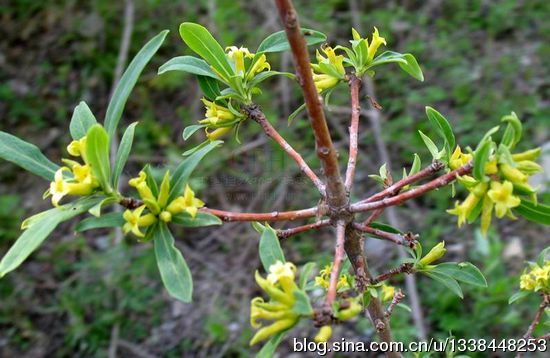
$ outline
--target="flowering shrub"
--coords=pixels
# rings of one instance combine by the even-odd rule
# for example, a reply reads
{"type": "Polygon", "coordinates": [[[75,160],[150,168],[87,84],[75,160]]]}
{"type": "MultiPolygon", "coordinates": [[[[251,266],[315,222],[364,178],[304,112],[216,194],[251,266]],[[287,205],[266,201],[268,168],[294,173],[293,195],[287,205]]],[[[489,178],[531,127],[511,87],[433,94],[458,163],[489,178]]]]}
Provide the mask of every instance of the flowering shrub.
{"type": "MultiPolygon", "coordinates": [[[[485,288],[488,284],[479,269],[469,262],[441,262],[447,250],[443,241],[424,254],[419,236],[376,221],[383,210],[445,186],[458,184],[468,195],[447,212],[458,217],[458,226],[480,220],[482,234],[487,234],[493,217],[515,219],[517,215],[540,224],[550,224],[550,208],[538,202],[536,190],[528,184],[529,177],[543,169],[536,161],[540,148],[517,153],[514,149],[522,137],[522,124],[515,113],[503,116],[500,124],[486,133],[475,148],[460,148],[449,123],[443,115],[431,107],[426,107],[427,117],[439,139],[418,132],[434,160],[425,169],[416,153],[411,168],[403,170],[403,178],[395,180],[384,164],[372,178],[380,187],[378,192],[354,203],[350,202],[358,154],[359,92],[362,76],[373,76],[391,62],[416,80],[424,81],[421,68],[412,54],[381,50],[387,43],[376,27],[369,41],[352,28],[350,45],[322,46],[316,50],[316,63],[310,63],[308,47],[327,42],[326,36],[318,31],[300,28],[291,1],[276,1],[286,30],[269,35],[254,51],[242,46],[229,46],[224,49],[202,25],[184,22],[178,30],[184,42],[197,56],[174,57],[159,68],[159,73],[182,71],[195,75],[204,94],[205,118],[185,128],[182,138],[186,139],[203,129],[205,141],[184,153],[184,158],[173,172],[166,170],[161,181],[157,182],[146,165],[128,184],[138,193],[135,197],[119,190],[120,177],[131,150],[137,122],[127,126],[118,146],[112,145],[118,137],[118,126],[125,103],[142,70],[164,41],[168,31],[163,31],[148,42],[130,64],[113,94],[104,121],[100,124],[84,101],[75,108],[69,128],[73,140],[66,149],[71,156],[82,161],[63,159],[61,167],[48,159],[35,146],[4,132],[0,132],[0,156],[51,182],[43,197],[51,196],[53,208],[29,218],[22,223],[23,233],[0,262],[0,277],[17,268],[61,222],[89,213],[77,226],[77,232],[115,226],[145,242],[152,242],[161,278],[168,292],[182,302],[191,302],[193,285],[191,273],[181,252],[176,249],[170,227],[176,225],[191,228],[221,224],[225,221],[250,221],[259,234],[259,255],[267,277],[256,271],[255,280],[264,293],[250,302],[250,324],[256,331],[249,344],[265,343],[259,354],[270,356],[287,333],[300,321],[309,321],[319,329],[314,339],[321,343],[330,339],[333,325],[355,320],[365,311],[383,341],[391,341],[390,317],[395,307],[404,307],[402,290],[385,283],[396,275],[418,273],[427,276],[462,298],[461,283],[485,288]],[[193,171],[205,156],[220,147],[230,134],[239,142],[238,129],[255,123],[291,157],[321,196],[316,206],[299,210],[263,213],[238,213],[206,207],[188,184],[193,171]],[[302,157],[276,130],[253,99],[261,92],[265,80],[274,76],[288,76],[301,86],[305,102],[289,118],[289,124],[300,110],[307,109],[325,179],[319,178],[302,157]],[[317,264],[309,262],[300,269],[286,260],[278,239],[329,226],[334,228],[336,240],[333,262],[311,278],[317,264]],[[325,118],[322,104],[343,82],[350,86],[351,115],[349,155],[345,176],[341,177],[338,159],[325,118]],[[364,238],[382,239],[406,247],[410,255],[397,266],[378,276],[370,274],[363,248],[364,238]],[[297,74],[274,71],[268,60],[270,53],[292,50],[297,74]],[[311,223],[275,231],[267,222],[314,219],[311,223]],[[104,206],[123,206],[126,211],[104,213],[104,206]],[[308,292],[314,288],[322,290],[322,296],[310,296],[308,292]],[[367,220],[359,220],[359,214],[370,212],[367,220]],[[113,147],[116,152],[112,161],[110,152],[113,147]]],[[[530,293],[542,294],[545,307],[549,304],[550,263],[543,252],[542,258],[522,275],[519,292],[511,298],[511,302],[530,293]]]]}

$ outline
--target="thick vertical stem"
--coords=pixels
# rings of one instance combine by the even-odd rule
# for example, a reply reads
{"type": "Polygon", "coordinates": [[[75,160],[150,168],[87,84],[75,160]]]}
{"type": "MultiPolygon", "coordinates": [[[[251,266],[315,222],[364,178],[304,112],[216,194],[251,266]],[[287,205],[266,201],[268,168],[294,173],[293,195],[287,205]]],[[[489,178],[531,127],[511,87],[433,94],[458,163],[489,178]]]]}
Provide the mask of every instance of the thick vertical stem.
{"type": "Polygon", "coordinates": [[[331,207],[340,208],[344,207],[347,203],[347,197],[339,169],[336,152],[329,131],[320,97],[314,84],[307,45],[304,37],[301,31],[297,15],[291,0],[275,0],[279,15],[284,25],[288,40],[292,51],[294,63],[296,68],[297,79],[302,89],[311,126],[314,133],[316,144],[316,152],[321,162],[327,181],[327,201],[331,207]]]}

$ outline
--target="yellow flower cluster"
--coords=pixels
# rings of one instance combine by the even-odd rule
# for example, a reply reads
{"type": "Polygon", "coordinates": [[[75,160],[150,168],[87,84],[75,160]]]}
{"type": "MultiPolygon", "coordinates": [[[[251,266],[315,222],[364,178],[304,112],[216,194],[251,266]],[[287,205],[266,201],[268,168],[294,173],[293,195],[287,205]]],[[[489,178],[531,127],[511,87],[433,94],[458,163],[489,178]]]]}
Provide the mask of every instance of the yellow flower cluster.
{"type": "Polygon", "coordinates": [[[255,54],[250,52],[248,48],[242,47],[231,46],[226,48],[227,56],[233,63],[234,68],[238,75],[242,77],[246,77],[246,80],[251,80],[256,74],[265,70],[269,70],[271,69],[270,65],[267,61],[265,54],[262,54],[256,58],[255,54]],[[248,69],[246,69],[245,62],[245,58],[251,59],[254,62],[250,64],[248,69]]]}
{"type": "Polygon", "coordinates": [[[364,42],[367,48],[368,48],[366,64],[370,64],[373,60],[376,53],[381,45],[387,45],[385,38],[381,37],[377,28],[375,27],[372,35],[372,39],[370,45],[366,38],[362,38],[356,30],[352,28],[352,34],[354,41],[364,42]]]}
{"type": "Polygon", "coordinates": [[[345,69],[343,65],[344,57],[343,55],[336,55],[335,50],[329,46],[325,46],[321,48],[326,57],[322,56],[319,51],[316,52],[317,64],[311,64],[314,82],[317,90],[320,93],[337,85],[345,76],[345,69]]]}
{"type": "MultiPolygon", "coordinates": [[[[485,165],[485,174],[489,177],[490,181],[479,181],[468,175],[458,178],[459,182],[468,189],[469,194],[462,203],[456,202],[454,208],[446,211],[457,216],[459,228],[468,219],[470,215],[475,214],[477,208],[481,208],[481,231],[485,235],[491,223],[493,208],[498,219],[506,215],[511,218],[515,218],[511,210],[520,205],[521,200],[517,195],[532,195],[536,200],[535,192],[537,191],[528,184],[529,175],[542,171],[542,167],[533,161],[540,155],[540,148],[511,155],[513,164],[502,161],[495,154],[485,165]]],[[[457,169],[472,160],[472,155],[463,153],[458,146],[448,161],[451,169],[457,169]]]]}
{"type": "Polygon", "coordinates": [[[530,270],[524,272],[520,279],[520,288],[524,290],[536,292],[550,293],[550,260],[545,262],[542,267],[536,264],[532,266],[530,270]]]}
{"type": "MultiPolygon", "coordinates": [[[[332,263],[325,266],[319,273],[319,275],[315,277],[315,284],[324,288],[324,289],[328,289],[330,277],[332,269],[332,263]]],[[[349,279],[349,278],[346,274],[342,273],[339,278],[337,285],[337,290],[351,288],[352,284],[349,279]]]]}
{"type": "Polygon", "coordinates": [[[73,195],[84,196],[92,194],[99,185],[98,181],[93,174],[91,167],[86,158],[86,137],[72,141],[67,148],[68,153],[72,156],[82,158],[84,165],[72,160],[62,159],[66,165],[57,170],[54,177],[54,181],[50,183],[49,193],[52,197],[51,201],[53,205],[57,207],[62,198],[67,195],[73,195]]]}
{"type": "Polygon", "coordinates": [[[206,126],[205,130],[207,138],[211,141],[214,141],[229,132],[234,124],[240,119],[228,108],[203,98],[202,101],[205,106],[205,119],[198,122],[206,126]],[[208,131],[213,129],[213,131],[208,131]]]}
{"type": "Polygon", "coordinates": [[[278,261],[270,266],[267,278],[263,278],[256,270],[255,279],[258,284],[269,297],[269,301],[266,303],[262,297],[255,297],[251,302],[250,323],[253,328],[260,328],[253,337],[250,342],[251,346],[293,326],[297,323],[300,317],[297,313],[293,312],[293,307],[296,301],[293,291],[297,288],[295,281],[295,276],[296,268],[291,262],[284,263],[278,261]],[[259,320],[274,321],[269,325],[263,328],[259,320]]]}
{"type": "Polygon", "coordinates": [[[130,180],[128,184],[136,189],[145,204],[133,210],[127,210],[122,214],[126,222],[123,227],[124,234],[131,232],[136,236],[143,237],[144,235],[140,228],[151,226],[159,220],[166,222],[171,222],[173,216],[181,213],[186,212],[194,218],[199,208],[204,206],[204,202],[196,198],[189,185],[186,186],[184,195],[176,198],[169,202],[170,186],[170,175],[169,171],[166,172],[160,187],[159,193],[156,197],[147,183],[147,174],[141,170],[138,177],[130,180]],[[149,212],[144,214],[145,208],[149,212]]]}

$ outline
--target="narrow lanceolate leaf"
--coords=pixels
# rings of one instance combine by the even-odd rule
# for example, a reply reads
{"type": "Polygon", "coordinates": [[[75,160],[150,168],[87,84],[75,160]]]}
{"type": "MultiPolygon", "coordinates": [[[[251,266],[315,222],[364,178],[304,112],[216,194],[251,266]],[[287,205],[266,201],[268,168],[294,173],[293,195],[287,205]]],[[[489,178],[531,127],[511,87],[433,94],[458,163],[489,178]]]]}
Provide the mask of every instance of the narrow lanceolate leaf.
{"type": "Polygon", "coordinates": [[[446,287],[450,290],[455,294],[461,298],[463,298],[463,295],[462,290],[459,285],[457,281],[453,278],[447,275],[440,272],[436,272],[432,271],[428,271],[422,272],[422,273],[440,283],[446,287]]]}
{"type": "Polygon", "coordinates": [[[93,229],[105,228],[120,227],[124,226],[125,220],[123,217],[121,212],[115,212],[111,213],[105,214],[99,217],[90,217],[83,220],[76,226],[75,231],[77,232],[81,232],[93,229]]]}
{"type": "Polygon", "coordinates": [[[83,101],[78,104],[75,108],[71,120],[69,128],[71,135],[73,139],[78,140],[85,136],[88,131],[90,127],[97,123],[95,117],[86,103],[83,101]]]}
{"type": "Polygon", "coordinates": [[[281,332],[277,333],[271,337],[258,353],[255,358],[272,358],[278,346],[286,335],[288,331],[289,330],[286,330],[281,332]]]}
{"type": "Polygon", "coordinates": [[[550,225],[550,206],[542,204],[536,204],[531,201],[526,200],[522,198],[520,205],[513,209],[518,213],[525,218],[531,221],[544,225],[550,225]]]}
{"type": "Polygon", "coordinates": [[[475,286],[482,287],[487,287],[487,282],[484,276],[478,268],[474,265],[468,262],[457,263],[453,262],[445,262],[447,263],[438,264],[436,268],[436,272],[441,272],[450,276],[456,280],[475,286]]]}
{"type": "Polygon", "coordinates": [[[489,138],[481,144],[476,150],[474,154],[474,161],[473,176],[478,180],[482,180],[484,176],[485,172],[485,167],[491,152],[492,142],[489,138]]]}
{"type": "Polygon", "coordinates": [[[402,54],[397,52],[391,51],[385,51],[380,55],[376,57],[373,61],[368,67],[369,68],[388,63],[397,63],[401,69],[416,79],[420,81],[424,81],[424,77],[421,69],[417,62],[415,57],[411,53],[402,54]]]}
{"type": "Polygon", "coordinates": [[[274,264],[278,261],[285,262],[284,254],[281,248],[280,243],[275,230],[269,226],[266,226],[260,238],[259,247],[259,253],[260,259],[266,272],[269,272],[269,267],[274,264]]]}
{"type": "Polygon", "coordinates": [[[132,147],[136,124],[137,126],[138,122],[134,122],[128,126],[122,138],[118,149],[117,154],[114,165],[112,180],[112,186],[117,189],[119,178],[123,171],[129,156],[132,147]]]}
{"type": "Polygon", "coordinates": [[[214,79],[218,79],[218,77],[212,70],[206,61],[200,59],[193,56],[179,56],[171,59],[161,66],[158,70],[158,75],[171,71],[179,71],[186,72],[191,74],[205,76],[210,77],[214,79]]]}
{"type": "Polygon", "coordinates": [[[372,222],[369,226],[373,228],[381,230],[387,232],[398,234],[402,234],[402,232],[398,229],[390,225],[378,222],[372,222]]]}
{"type": "MultiPolygon", "coordinates": [[[[258,48],[256,52],[259,53],[269,53],[286,51],[290,50],[290,47],[285,31],[279,31],[270,35],[262,41],[258,48]]],[[[304,28],[301,28],[301,31],[305,39],[308,46],[326,42],[327,39],[326,35],[318,31],[313,30],[304,28]]]]}
{"type": "Polygon", "coordinates": [[[219,87],[219,81],[210,77],[202,76],[197,74],[197,79],[200,87],[205,97],[212,101],[222,94],[219,87]]]}
{"type": "Polygon", "coordinates": [[[89,197],[75,202],[71,204],[67,204],[47,211],[36,216],[26,227],[26,229],[4,256],[0,262],[0,278],[15,269],[38,247],[60,223],[68,220],[88,210],[102,199],[89,197]]]}
{"type": "Polygon", "coordinates": [[[423,141],[428,149],[434,160],[439,158],[439,151],[437,147],[433,141],[421,131],[420,130],[418,131],[423,141]]]}
{"type": "Polygon", "coordinates": [[[186,140],[190,138],[194,133],[201,129],[206,127],[208,125],[201,124],[197,124],[195,125],[191,125],[184,128],[183,133],[182,135],[184,140],[186,140]]]}
{"type": "Polygon", "coordinates": [[[201,57],[227,80],[234,74],[234,72],[228,61],[224,51],[220,45],[205,27],[195,23],[185,22],[180,25],[179,32],[184,42],[196,53],[201,57]]]}
{"type": "Polygon", "coordinates": [[[501,143],[513,149],[520,140],[522,135],[522,126],[521,122],[517,116],[513,111],[511,114],[503,117],[500,121],[508,123],[503,136],[501,143]]]}
{"type": "Polygon", "coordinates": [[[305,288],[308,281],[309,277],[316,266],[316,262],[308,262],[308,263],[304,265],[301,271],[299,282],[299,286],[301,289],[305,288]]]}
{"type": "Polygon", "coordinates": [[[509,298],[508,304],[511,304],[518,300],[519,300],[527,296],[532,292],[530,291],[526,291],[522,290],[515,293],[509,298]]]}
{"type": "Polygon", "coordinates": [[[171,179],[170,184],[171,189],[169,199],[168,201],[170,202],[178,196],[182,194],[184,190],[186,184],[190,176],[203,157],[223,142],[221,141],[214,141],[205,146],[188,157],[181,162],[174,172],[171,179]]]}
{"type": "Polygon", "coordinates": [[[427,106],[426,111],[428,118],[432,125],[445,142],[447,149],[448,153],[451,153],[455,146],[455,137],[451,127],[447,119],[437,111],[431,107],[427,106]]]}
{"type": "Polygon", "coordinates": [[[11,162],[34,174],[39,176],[49,181],[53,181],[55,173],[59,167],[44,156],[42,152],[34,145],[24,141],[10,134],[0,131],[0,158],[11,162]]]}
{"type": "Polygon", "coordinates": [[[169,31],[165,29],[149,41],[136,55],[131,62],[122,76],[114,91],[106,112],[105,121],[105,127],[111,139],[116,133],[116,129],[120,120],[125,104],[141,73],[146,65],[157,51],[163,42],[169,31]]]}
{"type": "Polygon", "coordinates": [[[216,225],[221,225],[222,221],[218,217],[208,213],[198,212],[193,219],[189,214],[185,213],[180,214],[173,216],[172,221],[175,224],[180,225],[186,227],[200,227],[216,225]]]}
{"type": "Polygon", "coordinates": [[[159,223],[154,229],[153,235],[155,254],[161,277],[165,287],[171,296],[184,302],[191,302],[193,286],[191,274],[189,269],[180,251],[175,246],[173,236],[165,223],[159,223]]]}
{"type": "Polygon", "coordinates": [[[91,166],[93,174],[98,180],[101,186],[106,193],[112,192],[112,188],[110,184],[109,140],[109,137],[105,129],[101,125],[97,124],[90,128],[87,134],[86,149],[87,158],[91,166]]]}

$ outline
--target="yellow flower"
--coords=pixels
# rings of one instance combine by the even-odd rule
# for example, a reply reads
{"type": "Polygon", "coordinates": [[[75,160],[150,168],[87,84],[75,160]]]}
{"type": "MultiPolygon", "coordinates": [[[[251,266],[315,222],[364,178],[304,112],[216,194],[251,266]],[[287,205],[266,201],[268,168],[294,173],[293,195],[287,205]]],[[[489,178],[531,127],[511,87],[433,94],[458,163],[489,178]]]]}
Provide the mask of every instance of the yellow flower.
{"type": "Polygon", "coordinates": [[[220,127],[211,132],[208,132],[208,130],[205,130],[206,136],[208,140],[213,141],[217,140],[218,139],[228,133],[232,128],[233,127],[220,127]]]}
{"type": "Polygon", "coordinates": [[[237,74],[241,75],[245,72],[244,58],[253,58],[254,54],[250,53],[248,49],[244,47],[237,48],[236,46],[231,46],[226,48],[228,58],[234,61],[235,67],[237,74]]]}
{"type": "Polygon", "coordinates": [[[441,242],[440,242],[431,249],[429,253],[422,258],[419,262],[420,265],[424,266],[429,265],[434,262],[440,259],[446,252],[445,246],[445,242],[443,241],[441,242]]]}
{"type": "Polygon", "coordinates": [[[541,147],[540,147],[529,150],[520,153],[512,154],[512,159],[517,162],[520,161],[528,160],[532,161],[537,159],[541,152],[541,147]]]}
{"type": "Polygon", "coordinates": [[[313,77],[315,86],[318,92],[319,93],[320,93],[327,89],[331,88],[335,86],[339,83],[339,79],[331,76],[327,74],[315,74],[314,72],[313,77]]]}
{"type": "Polygon", "coordinates": [[[90,195],[97,186],[98,186],[97,181],[92,175],[89,166],[78,166],[76,173],[72,172],[74,176],[74,179],[65,180],[63,176],[63,172],[71,172],[71,170],[67,167],[62,167],[56,171],[53,182],[50,183],[50,193],[52,196],[52,205],[57,207],[62,198],[67,195],[76,195],[83,196],[90,195]],[[75,178],[76,182],[74,182],[75,178]]]}
{"type": "Polygon", "coordinates": [[[140,227],[147,227],[154,224],[157,220],[155,216],[150,213],[143,216],[141,215],[146,207],[147,206],[143,205],[134,210],[126,210],[123,214],[123,218],[127,221],[123,226],[123,231],[126,235],[128,232],[132,232],[135,236],[139,237],[143,237],[145,235],[140,231],[140,227]]]}
{"type": "Polygon", "coordinates": [[[272,283],[272,284],[276,284],[280,279],[284,277],[289,279],[294,280],[295,276],[296,268],[292,263],[288,262],[284,263],[279,260],[274,264],[269,267],[269,273],[266,279],[272,283]]]}
{"type": "MultiPolygon", "coordinates": [[[[142,200],[147,203],[148,201],[152,205],[156,204],[156,199],[151,190],[147,184],[146,179],[147,179],[147,175],[144,171],[140,171],[138,177],[130,179],[128,183],[137,190],[142,200]]],[[[156,211],[155,209],[151,211],[156,211]]]]}
{"type": "Polygon", "coordinates": [[[382,290],[382,295],[381,300],[384,302],[390,301],[392,300],[395,293],[395,288],[396,287],[384,284],[383,284],[381,288],[382,290]]]}
{"type": "MultiPolygon", "coordinates": [[[[319,275],[315,277],[315,284],[324,288],[328,289],[332,268],[332,263],[327,265],[321,270],[320,269],[319,275]]],[[[351,287],[351,283],[349,281],[347,276],[343,272],[339,278],[337,284],[337,290],[344,288],[351,287]]]]}
{"type": "Polygon", "coordinates": [[[458,220],[457,223],[458,227],[461,227],[463,223],[467,220],[467,218],[476,206],[480,199],[480,197],[471,192],[463,202],[462,204],[459,204],[458,201],[455,203],[455,207],[452,209],[447,209],[447,213],[458,216],[458,220]]]}
{"type": "Polygon", "coordinates": [[[332,327],[329,325],[324,325],[326,326],[322,326],[317,334],[314,339],[315,342],[319,343],[323,342],[327,342],[330,338],[332,334],[332,327]]]}
{"type": "Polygon", "coordinates": [[[511,166],[507,164],[502,164],[501,163],[500,168],[502,174],[505,178],[513,183],[526,183],[528,179],[528,176],[524,174],[518,169],[511,166]]]}
{"type": "Polygon", "coordinates": [[[201,99],[201,100],[205,106],[206,111],[205,114],[205,119],[199,121],[200,124],[217,125],[229,122],[235,119],[235,115],[227,108],[225,107],[210,101],[204,98],[201,99]]]}
{"type": "Polygon", "coordinates": [[[358,315],[362,310],[362,305],[358,302],[360,298],[358,295],[357,297],[349,299],[347,302],[349,305],[349,307],[340,310],[335,314],[336,318],[342,321],[346,321],[358,315]]]}
{"type": "Polygon", "coordinates": [[[59,201],[65,196],[69,193],[69,188],[68,183],[65,182],[63,178],[63,171],[71,171],[66,167],[62,167],[56,171],[53,182],[51,182],[50,187],[50,193],[52,196],[52,203],[56,208],[59,204],[59,201]]]}
{"type": "Polygon", "coordinates": [[[524,290],[533,291],[535,288],[535,282],[530,273],[524,273],[520,278],[520,289],[524,290]]]}
{"type": "Polygon", "coordinates": [[[249,80],[253,78],[255,74],[263,71],[264,70],[271,70],[271,65],[267,62],[265,53],[264,55],[263,53],[250,68],[248,71],[247,79],[249,80]]]}
{"type": "Polygon", "coordinates": [[[510,209],[519,206],[521,201],[518,197],[512,195],[513,191],[513,184],[509,181],[504,181],[504,183],[493,181],[491,184],[491,188],[488,193],[489,198],[494,202],[495,206],[495,211],[497,218],[501,218],[507,213],[511,214],[510,209]]]}
{"type": "Polygon", "coordinates": [[[344,55],[336,55],[335,51],[331,46],[325,46],[321,48],[321,49],[327,57],[326,58],[321,55],[317,49],[316,56],[318,63],[324,63],[332,66],[341,77],[339,78],[343,78],[345,74],[345,69],[343,65],[344,55]]]}
{"type": "Polygon", "coordinates": [[[82,157],[85,162],[86,162],[86,135],[79,140],[74,140],[67,146],[67,150],[70,155],[77,157],[82,157]]]}
{"type": "Polygon", "coordinates": [[[194,218],[199,208],[204,206],[204,202],[196,197],[193,191],[189,185],[186,185],[184,196],[181,196],[173,200],[165,209],[173,215],[179,214],[184,211],[188,213],[194,218]]]}
{"type": "Polygon", "coordinates": [[[546,261],[542,267],[537,264],[537,265],[532,266],[530,271],[525,270],[520,279],[520,288],[524,290],[534,291],[535,292],[542,291],[546,293],[550,292],[550,261],[546,261]]]}
{"type": "Polygon", "coordinates": [[[382,44],[386,46],[386,41],[384,38],[379,36],[378,28],[374,27],[374,31],[372,35],[372,39],[370,45],[368,45],[368,52],[367,61],[369,64],[373,60],[376,53],[378,49],[382,44]]]}
{"type": "Polygon", "coordinates": [[[487,175],[491,175],[496,174],[498,170],[497,165],[497,160],[495,159],[492,160],[487,162],[485,166],[485,174],[487,175]]]}
{"type": "Polygon", "coordinates": [[[482,235],[485,237],[489,229],[492,218],[492,213],[494,205],[492,201],[488,195],[485,195],[483,199],[481,217],[481,228],[480,230],[482,235]]]}
{"type": "Polygon", "coordinates": [[[460,146],[457,146],[451,157],[449,161],[449,165],[452,170],[454,170],[463,166],[472,160],[472,156],[473,155],[469,154],[462,153],[460,146]]]}

